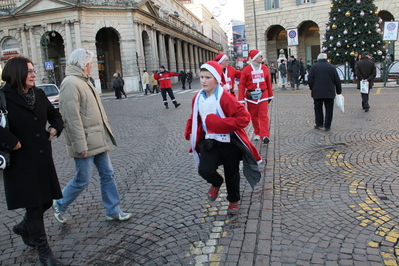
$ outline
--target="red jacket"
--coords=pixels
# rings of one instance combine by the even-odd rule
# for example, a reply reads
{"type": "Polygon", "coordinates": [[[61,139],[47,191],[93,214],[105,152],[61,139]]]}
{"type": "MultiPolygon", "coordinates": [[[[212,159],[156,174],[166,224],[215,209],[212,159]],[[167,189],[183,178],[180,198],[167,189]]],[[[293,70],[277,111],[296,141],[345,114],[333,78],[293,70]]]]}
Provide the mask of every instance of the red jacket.
{"type": "Polygon", "coordinates": [[[154,77],[157,81],[158,79],[160,89],[163,89],[172,88],[172,84],[170,78],[170,77],[175,76],[179,76],[179,73],[178,73],[171,71],[163,71],[165,72],[154,73],[154,77]]]}
{"type": "Polygon", "coordinates": [[[264,81],[259,83],[259,87],[263,92],[261,98],[257,100],[249,99],[247,97],[249,93],[257,88],[258,83],[253,83],[251,72],[253,71],[252,65],[248,65],[242,70],[240,79],[238,95],[238,101],[242,102],[246,101],[252,103],[257,104],[260,102],[268,100],[274,98],[271,80],[268,68],[265,65],[261,64],[261,68],[263,75],[264,81]]]}
{"type": "Polygon", "coordinates": [[[235,69],[235,68],[231,66],[227,66],[227,68],[223,69],[223,73],[221,78],[222,80],[221,84],[226,90],[226,86],[224,86],[228,83],[226,79],[230,79],[229,84],[231,86],[228,86],[230,92],[234,95],[235,95],[234,91],[235,85],[235,79],[237,78],[239,79],[241,75],[241,71],[235,69]]]}
{"type": "MultiPolygon", "coordinates": [[[[251,119],[250,115],[243,104],[238,102],[232,95],[225,90],[219,87],[218,91],[220,108],[224,114],[225,118],[222,117],[215,114],[210,114],[206,116],[205,124],[208,130],[220,134],[235,133],[245,147],[247,147],[257,162],[260,163],[262,159],[257,149],[250,141],[246,133],[245,128],[249,123],[251,119]]],[[[198,146],[200,139],[205,133],[202,126],[202,121],[198,111],[198,99],[201,91],[197,92],[192,101],[192,113],[186,124],[184,135],[186,139],[191,141],[191,146],[190,153],[194,153],[197,163],[198,159],[199,148],[198,146]],[[194,127],[194,132],[192,132],[194,127]]]]}

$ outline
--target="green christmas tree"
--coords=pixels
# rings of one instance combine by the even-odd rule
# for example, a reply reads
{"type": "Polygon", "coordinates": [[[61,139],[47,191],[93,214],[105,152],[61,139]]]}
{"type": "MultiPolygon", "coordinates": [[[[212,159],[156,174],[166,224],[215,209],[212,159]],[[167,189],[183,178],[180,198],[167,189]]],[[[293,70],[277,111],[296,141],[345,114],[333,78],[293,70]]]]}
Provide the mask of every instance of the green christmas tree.
{"type": "Polygon", "coordinates": [[[327,53],[332,64],[343,64],[350,61],[350,57],[356,52],[360,54],[364,52],[368,52],[373,55],[376,61],[383,61],[384,43],[382,39],[382,33],[383,23],[378,14],[379,10],[374,4],[372,0],[333,0],[330,6],[331,9],[329,13],[330,18],[326,26],[326,33],[322,48],[323,52],[327,53]]]}

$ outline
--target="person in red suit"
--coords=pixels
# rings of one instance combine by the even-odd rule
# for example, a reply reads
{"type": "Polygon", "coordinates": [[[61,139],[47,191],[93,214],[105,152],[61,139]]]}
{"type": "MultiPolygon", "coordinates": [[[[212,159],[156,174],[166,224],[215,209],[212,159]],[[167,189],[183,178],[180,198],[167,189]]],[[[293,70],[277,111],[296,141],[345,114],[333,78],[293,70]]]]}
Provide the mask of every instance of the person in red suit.
{"type": "Polygon", "coordinates": [[[208,201],[215,201],[218,195],[220,188],[224,181],[226,182],[228,206],[227,213],[233,215],[238,213],[240,196],[240,176],[239,169],[240,161],[244,160],[244,174],[253,188],[260,181],[261,174],[257,165],[263,161],[257,149],[251,143],[246,133],[245,128],[250,122],[250,115],[243,104],[238,102],[236,98],[220,86],[222,71],[221,65],[214,61],[209,61],[201,66],[200,73],[201,90],[194,95],[192,102],[192,112],[186,124],[186,128],[184,134],[185,138],[191,142],[191,147],[190,151],[194,156],[198,169],[199,175],[212,185],[208,192],[208,201]],[[224,168],[224,179],[217,171],[218,167],[222,164],[224,168]]]}
{"type": "Polygon", "coordinates": [[[168,94],[176,108],[180,106],[181,104],[177,102],[174,96],[172,88],[172,84],[170,78],[170,77],[175,76],[179,76],[179,73],[178,73],[171,71],[166,71],[164,66],[162,64],[159,69],[160,73],[154,73],[154,78],[159,81],[159,86],[163,100],[166,109],[169,109],[168,104],[166,93],[168,93],[168,94]]]}
{"type": "Polygon", "coordinates": [[[216,56],[214,60],[215,61],[223,68],[223,74],[221,78],[222,86],[225,89],[235,96],[234,87],[235,89],[235,79],[237,78],[239,79],[241,75],[241,72],[233,67],[229,65],[229,60],[227,56],[227,55],[221,53],[216,56]]]}
{"type": "Polygon", "coordinates": [[[240,79],[238,97],[238,102],[247,103],[247,109],[251,115],[255,136],[254,140],[262,140],[264,144],[269,143],[270,139],[268,109],[268,105],[273,98],[273,93],[271,80],[268,68],[265,65],[261,64],[263,58],[260,50],[251,50],[249,54],[249,59],[250,63],[242,70],[240,79]]]}

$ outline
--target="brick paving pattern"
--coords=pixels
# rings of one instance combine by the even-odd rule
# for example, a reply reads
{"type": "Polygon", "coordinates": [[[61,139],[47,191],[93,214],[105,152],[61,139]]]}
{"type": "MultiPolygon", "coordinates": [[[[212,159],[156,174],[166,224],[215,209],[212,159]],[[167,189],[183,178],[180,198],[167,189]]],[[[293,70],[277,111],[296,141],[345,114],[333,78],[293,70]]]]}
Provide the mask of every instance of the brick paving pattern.
{"type": "MultiPolygon", "coordinates": [[[[178,108],[164,109],[160,94],[144,96],[140,93],[129,94],[127,99],[116,100],[111,93],[103,94],[102,99],[118,143],[117,149],[110,152],[121,197],[123,210],[133,213],[133,218],[126,222],[107,222],[102,204],[97,172],[89,186],[67,211],[68,224],[60,224],[54,218],[51,209],[45,213],[45,221],[50,244],[56,256],[66,265],[202,265],[206,266],[233,265],[398,265],[399,218],[397,214],[399,190],[398,172],[398,87],[378,88],[382,84],[377,84],[370,97],[370,113],[362,111],[360,93],[352,86],[344,85],[345,114],[335,108],[331,131],[314,130],[313,102],[307,87],[302,86],[300,91],[282,91],[276,88],[275,97],[270,106],[271,130],[271,142],[266,146],[254,141],[265,161],[261,168],[264,174],[259,185],[253,190],[243,176],[241,184],[242,200],[238,216],[226,216],[227,204],[225,187],[215,202],[207,203],[206,196],[209,185],[198,176],[193,159],[188,153],[189,143],[183,136],[185,123],[190,113],[191,100],[200,83],[196,79],[192,90],[181,90],[179,84],[175,85],[175,96],[182,105],[178,108]]],[[[35,250],[25,246],[20,237],[11,232],[12,227],[21,220],[22,210],[7,211],[2,183],[0,184],[0,209],[2,213],[0,231],[0,265],[36,265],[38,260],[35,250]]],[[[54,158],[62,188],[75,174],[73,159],[66,156],[63,136],[53,142],[54,158]]],[[[249,126],[249,136],[254,134],[249,126]]]]}

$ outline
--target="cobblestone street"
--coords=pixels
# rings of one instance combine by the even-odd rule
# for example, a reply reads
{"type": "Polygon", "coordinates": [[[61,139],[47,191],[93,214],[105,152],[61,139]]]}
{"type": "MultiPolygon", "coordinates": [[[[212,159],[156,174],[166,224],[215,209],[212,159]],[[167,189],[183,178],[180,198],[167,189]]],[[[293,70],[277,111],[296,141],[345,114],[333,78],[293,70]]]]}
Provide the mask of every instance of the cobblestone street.
{"type": "MultiPolygon", "coordinates": [[[[399,265],[399,211],[399,164],[398,159],[399,128],[398,87],[381,88],[381,83],[376,84],[370,95],[370,113],[362,111],[360,92],[352,85],[344,85],[345,114],[335,107],[331,131],[314,129],[313,101],[307,86],[298,91],[274,89],[275,97],[268,108],[271,124],[271,141],[267,146],[253,140],[265,161],[260,166],[263,173],[261,181],[253,190],[242,175],[241,182],[241,202],[239,215],[228,217],[225,187],[215,202],[209,203],[206,196],[209,186],[197,173],[193,158],[188,152],[190,144],[183,137],[185,123],[191,112],[191,99],[200,88],[199,81],[195,79],[192,90],[181,90],[181,84],[174,84],[175,97],[182,105],[175,109],[169,100],[170,110],[164,108],[160,94],[143,95],[144,92],[129,94],[127,99],[116,100],[112,92],[103,94],[102,100],[119,146],[110,153],[122,202],[122,210],[133,213],[133,218],[126,222],[109,222],[105,220],[105,210],[102,206],[98,176],[96,171],[91,184],[66,212],[67,224],[59,224],[50,209],[44,214],[49,241],[55,255],[66,265],[202,265],[207,266],[238,265],[242,266],[285,265],[399,265]]],[[[23,210],[8,211],[5,202],[2,174],[0,174],[0,209],[2,213],[0,231],[0,265],[36,265],[38,260],[35,250],[23,244],[21,238],[12,232],[12,227],[22,219],[23,210]]],[[[54,158],[62,189],[75,174],[74,162],[67,155],[63,135],[52,142],[54,158]]],[[[253,139],[252,128],[248,127],[249,136],[253,139]]]]}

